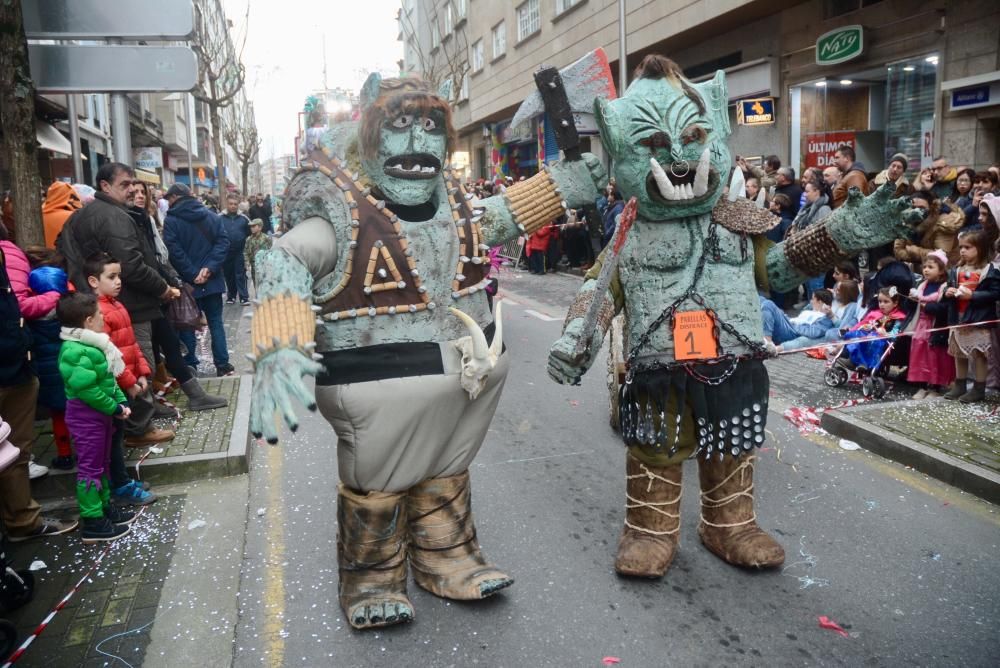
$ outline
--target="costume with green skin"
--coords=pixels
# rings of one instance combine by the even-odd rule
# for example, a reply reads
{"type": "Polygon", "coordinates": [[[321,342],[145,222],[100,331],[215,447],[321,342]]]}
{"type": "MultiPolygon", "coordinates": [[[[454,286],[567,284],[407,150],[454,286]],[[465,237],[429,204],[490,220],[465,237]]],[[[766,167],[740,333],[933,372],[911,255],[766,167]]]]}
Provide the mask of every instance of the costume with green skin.
{"type": "MultiPolygon", "coordinates": [[[[606,299],[625,315],[624,332],[631,373],[624,395],[622,433],[629,448],[627,513],[615,567],[620,574],[657,577],[665,573],[676,551],[680,494],[680,462],[698,452],[702,486],[701,540],[713,553],[732,564],[752,568],[777,567],[784,559],[782,547],[756,525],[753,509],[752,457],[746,453],[763,442],[767,400],[767,377],[761,359],[766,356],[756,284],[766,280],[782,291],[817,273],[815,263],[827,261],[829,266],[851,253],[888,242],[921,217],[902,200],[890,200],[891,188],[865,199],[856,194],[848,205],[837,210],[810,239],[795,237],[768,250],[760,235],[771,225],[745,200],[721,200],[731,165],[726,81],[722,72],[700,85],[685,80],[676,65],[662,56],[648,56],[624,96],[612,101],[596,100],[595,113],[602,141],[612,157],[617,186],[626,200],[636,197],[639,214],[625,242],[607,294],[593,294],[603,255],[588,275],[567,317],[562,337],[551,346],[548,367],[550,376],[559,383],[576,384],[595,359],[609,322],[600,318],[597,331],[583,331],[583,314],[594,299],[606,299]],[[670,321],[654,322],[673,305],[678,313],[711,309],[718,325],[715,335],[722,364],[678,363],[670,321]],[[588,342],[583,355],[576,352],[580,340],[588,342]]],[[[564,189],[570,206],[580,206],[597,196],[579,179],[564,189]]]]}
{"type": "MultiPolygon", "coordinates": [[[[448,307],[459,308],[484,330],[494,321],[483,289],[454,290],[457,267],[470,264],[469,249],[456,224],[457,199],[465,195],[448,189],[446,161],[449,131],[443,103],[415,80],[385,80],[372,74],[361,93],[363,115],[362,123],[336,124],[320,136],[306,163],[317,166],[296,173],[284,195],[283,217],[289,231],[256,258],[261,304],[253,326],[269,305],[288,296],[316,305],[321,315],[315,329],[315,346],[274,333],[275,346],[257,350],[251,410],[251,432],[277,443],[276,414],[294,431],[298,424],[293,398],[311,409],[318,407],[337,433],[341,483],[340,504],[352,510],[339,527],[340,601],[353,627],[368,628],[408,621],[415,615],[405,591],[407,560],[399,555],[399,540],[408,541],[404,508],[426,502],[427,481],[464,490],[462,495],[444,495],[429,506],[460,526],[439,525],[445,538],[420,554],[423,571],[413,570],[417,584],[443,597],[468,600],[488,597],[514,583],[512,578],[489,565],[478,548],[469,507],[469,497],[466,471],[482,443],[499,399],[508,363],[501,357],[474,400],[459,385],[463,362],[460,347],[476,336],[448,307]],[[395,268],[403,270],[407,289],[420,288],[425,307],[368,315],[377,302],[344,306],[367,317],[339,317],[331,295],[353,300],[350,287],[338,293],[338,286],[369,276],[379,267],[369,249],[397,248],[395,268]],[[367,248],[364,232],[389,223],[378,218],[391,209],[399,233],[383,234],[367,248]],[[366,121],[379,117],[376,151],[362,149],[366,121]],[[315,395],[301,380],[306,375],[319,374],[315,395]],[[473,536],[459,545],[447,545],[447,536],[473,536]],[[337,382],[347,372],[368,376],[337,382]],[[432,368],[412,371],[416,359],[432,368]],[[380,567],[391,556],[392,574],[380,567]]],[[[503,198],[495,198],[479,212],[479,243],[494,247],[522,233],[503,198]]]]}

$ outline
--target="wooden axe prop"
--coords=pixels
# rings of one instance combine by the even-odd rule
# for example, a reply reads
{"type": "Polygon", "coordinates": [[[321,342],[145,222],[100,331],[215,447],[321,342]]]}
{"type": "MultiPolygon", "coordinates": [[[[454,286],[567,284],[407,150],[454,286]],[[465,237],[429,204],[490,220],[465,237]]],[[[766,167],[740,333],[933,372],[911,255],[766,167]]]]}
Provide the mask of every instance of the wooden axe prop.
{"type": "MultiPolygon", "coordinates": [[[[534,73],[537,90],[522,102],[511,122],[513,127],[530,118],[545,113],[552,125],[558,147],[569,161],[581,160],[580,140],[573,115],[582,113],[594,114],[594,100],[599,97],[611,100],[617,96],[607,57],[603,49],[598,48],[561,70],[551,66],[543,66],[534,73]]],[[[593,202],[584,208],[592,238],[602,234],[602,220],[593,202]]]]}

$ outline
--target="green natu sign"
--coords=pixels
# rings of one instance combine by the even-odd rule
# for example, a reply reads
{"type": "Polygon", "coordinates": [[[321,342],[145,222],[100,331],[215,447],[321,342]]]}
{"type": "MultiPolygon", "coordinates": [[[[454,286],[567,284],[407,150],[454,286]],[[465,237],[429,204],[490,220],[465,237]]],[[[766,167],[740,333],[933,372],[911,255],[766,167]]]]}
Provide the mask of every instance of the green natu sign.
{"type": "Polygon", "coordinates": [[[852,59],[862,54],[864,47],[864,28],[860,25],[849,25],[825,33],[818,38],[816,44],[816,63],[820,65],[831,65],[841,63],[852,59]]]}

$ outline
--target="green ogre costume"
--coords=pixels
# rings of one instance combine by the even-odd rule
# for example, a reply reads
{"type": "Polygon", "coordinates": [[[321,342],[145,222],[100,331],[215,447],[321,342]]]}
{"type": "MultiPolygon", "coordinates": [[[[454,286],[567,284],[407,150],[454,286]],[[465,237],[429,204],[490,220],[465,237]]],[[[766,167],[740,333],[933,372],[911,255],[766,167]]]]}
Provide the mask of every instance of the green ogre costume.
{"type": "MultiPolygon", "coordinates": [[[[627,372],[619,399],[620,430],[626,445],[626,518],[614,568],[623,575],[658,577],[664,575],[677,549],[680,528],[681,462],[697,455],[701,490],[700,539],[712,552],[731,564],[752,568],[775,567],[785,560],[782,547],[756,525],[753,478],[754,450],[764,442],[769,385],[763,361],[773,349],[764,342],[757,290],[771,285],[783,292],[859,251],[905,235],[921,214],[908,209],[906,199],[891,200],[892,188],[882,188],[866,199],[855,191],[845,206],[823,221],[771,248],[761,235],[778,220],[735,194],[723,196],[732,161],[726,142],[730,132],[724,74],[699,85],[687,81],[673,62],[655,54],[644,59],[625,95],[615,101],[595,100],[595,111],[602,141],[613,159],[616,183],[625,199],[637,198],[638,216],[622,249],[607,293],[594,294],[604,255],[590,272],[566,318],[562,335],[549,352],[549,374],[559,383],[577,384],[594,360],[614,314],[623,312],[627,372]],[[594,329],[583,331],[586,311],[595,299],[603,302],[594,329]],[[588,342],[583,353],[577,352],[580,341],[588,342]]],[[[596,193],[586,179],[562,187],[570,205],[594,200],[596,193]]]]}
{"type": "Polygon", "coordinates": [[[336,431],[340,481],[338,501],[340,600],[351,625],[360,629],[412,620],[414,609],[405,592],[408,565],[418,585],[442,597],[465,600],[484,598],[514,583],[512,578],[490,565],[479,549],[472,517],[468,467],[482,444],[498,402],[508,366],[501,339],[500,306],[494,322],[484,288],[488,249],[550,222],[566,210],[555,181],[595,183],[585,162],[560,166],[525,181],[472,209],[469,195],[445,165],[453,133],[449,105],[417,79],[386,79],[373,74],[363,87],[361,123],[337,123],[319,136],[284,195],[283,220],[289,231],[256,258],[259,302],[253,320],[255,377],[251,411],[251,432],[277,443],[276,413],[294,430],[298,426],[291,398],[320,411],[336,431]],[[303,374],[316,374],[315,399],[302,382],[303,374]]]}

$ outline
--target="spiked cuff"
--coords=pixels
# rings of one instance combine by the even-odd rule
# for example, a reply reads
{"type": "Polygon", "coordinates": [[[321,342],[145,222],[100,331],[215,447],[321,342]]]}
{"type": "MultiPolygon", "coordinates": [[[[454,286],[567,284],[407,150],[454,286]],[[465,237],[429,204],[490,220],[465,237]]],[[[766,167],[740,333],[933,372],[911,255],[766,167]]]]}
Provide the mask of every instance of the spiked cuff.
{"type": "Polygon", "coordinates": [[[295,348],[301,350],[308,355],[313,352],[316,323],[312,307],[308,300],[286,293],[264,299],[256,308],[252,322],[251,333],[254,353],[251,357],[255,362],[268,353],[284,348],[295,348]]]}
{"type": "Polygon", "coordinates": [[[507,188],[505,196],[516,223],[525,234],[530,234],[541,227],[551,222],[566,211],[566,204],[557,188],[556,184],[545,170],[522,182],[519,182],[507,188]]]}
{"type": "Polygon", "coordinates": [[[806,230],[791,235],[783,244],[784,253],[790,265],[806,276],[816,276],[822,274],[845,256],[824,222],[810,226],[806,230]]]}

